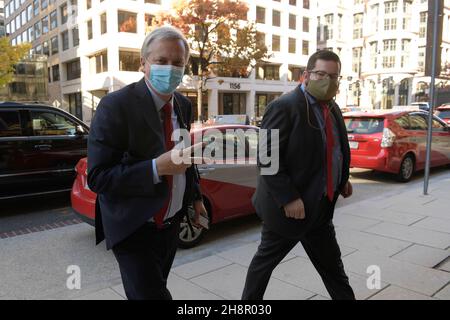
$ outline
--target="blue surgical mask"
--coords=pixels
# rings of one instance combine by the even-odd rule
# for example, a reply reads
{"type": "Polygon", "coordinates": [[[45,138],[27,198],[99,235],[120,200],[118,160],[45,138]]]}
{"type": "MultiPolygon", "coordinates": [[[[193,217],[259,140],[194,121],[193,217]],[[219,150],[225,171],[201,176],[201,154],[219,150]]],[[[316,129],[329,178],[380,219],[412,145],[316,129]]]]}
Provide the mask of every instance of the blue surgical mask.
{"type": "Polygon", "coordinates": [[[181,82],[184,75],[185,67],[179,67],[171,65],[158,65],[152,64],[150,67],[150,76],[149,81],[152,87],[159,93],[164,95],[168,95],[174,92],[181,82]]]}

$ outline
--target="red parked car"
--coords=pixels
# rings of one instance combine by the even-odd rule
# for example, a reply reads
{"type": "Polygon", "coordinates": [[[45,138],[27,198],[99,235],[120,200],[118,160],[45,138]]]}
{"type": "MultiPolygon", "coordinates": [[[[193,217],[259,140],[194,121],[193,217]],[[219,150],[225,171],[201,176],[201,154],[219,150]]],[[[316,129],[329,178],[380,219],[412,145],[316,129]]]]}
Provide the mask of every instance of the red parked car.
{"type": "Polygon", "coordinates": [[[435,115],[446,122],[449,126],[450,124],[450,103],[447,103],[437,108],[436,111],[435,115]]]}
{"type": "MultiPolygon", "coordinates": [[[[406,182],[410,180],[414,172],[424,168],[426,159],[426,148],[428,112],[420,111],[392,111],[385,111],[362,113],[349,113],[344,115],[351,151],[351,167],[370,169],[396,174],[399,181],[406,182]]],[[[434,116],[433,123],[433,136],[431,166],[450,165],[450,129],[442,120],[434,116]]]]}
{"type": "MultiPolygon", "coordinates": [[[[201,187],[211,224],[251,214],[255,212],[250,200],[256,188],[257,169],[256,159],[251,156],[256,154],[258,143],[258,128],[246,125],[223,125],[221,126],[211,126],[198,128],[191,130],[191,135],[202,133],[203,141],[212,141],[217,139],[217,134],[221,134],[220,138],[235,146],[234,154],[231,159],[241,160],[242,164],[226,164],[221,160],[212,165],[198,165],[198,169],[201,176],[201,187]],[[242,155],[237,152],[239,146],[246,148],[244,158],[238,158],[242,155]],[[247,133],[244,139],[234,131],[240,129],[247,133]]],[[[72,207],[75,213],[92,226],[95,218],[95,206],[96,194],[90,190],[87,184],[87,158],[82,158],[76,166],[77,176],[72,188],[71,197],[72,207]]],[[[180,241],[180,247],[187,248],[197,245],[205,235],[205,230],[196,228],[185,218],[181,225],[179,237],[180,241]]],[[[230,155],[224,150],[224,154],[230,159],[230,155]]],[[[193,210],[190,210],[190,217],[193,217],[193,210]]]]}

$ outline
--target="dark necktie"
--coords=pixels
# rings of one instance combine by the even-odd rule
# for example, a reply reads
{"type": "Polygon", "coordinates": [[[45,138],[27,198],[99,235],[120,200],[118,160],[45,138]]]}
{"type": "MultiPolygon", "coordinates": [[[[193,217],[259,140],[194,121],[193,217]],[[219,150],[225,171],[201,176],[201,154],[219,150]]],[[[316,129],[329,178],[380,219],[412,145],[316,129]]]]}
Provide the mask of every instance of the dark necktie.
{"type": "MultiPolygon", "coordinates": [[[[165,142],[165,148],[166,152],[172,150],[175,145],[171,138],[173,133],[172,114],[172,106],[170,103],[166,103],[162,108],[163,114],[163,122],[165,142]]],[[[169,207],[172,192],[173,180],[173,176],[168,175],[170,176],[166,176],[169,188],[169,194],[163,207],[154,217],[155,223],[159,228],[163,225],[165,216],[169,207]]]]}
{"type": "Polygon", "coordinates": [[[323,109],[323,113],[326,131],[326,155],[327,177],[327,189],[326,187],[328,199],[332,202],[334,198],[333,175],[332,168],[334,140],[333,131],[333,125],[332,121],[329,107],[326,103],[322,103],[321,105],[323,109]]]}

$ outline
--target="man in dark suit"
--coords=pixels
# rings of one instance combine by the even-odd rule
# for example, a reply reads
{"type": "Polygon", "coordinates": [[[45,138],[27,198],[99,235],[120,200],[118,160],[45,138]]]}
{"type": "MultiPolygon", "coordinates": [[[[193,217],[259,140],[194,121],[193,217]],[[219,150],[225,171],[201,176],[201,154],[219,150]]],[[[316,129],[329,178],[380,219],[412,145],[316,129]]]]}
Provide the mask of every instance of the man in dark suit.
{"type": "MultiPolygon", "coordinates": [[[[273,270],[296,245],[300,241],[311,261],[320,275],[332,299],[355,299],[354,294],[344,270],[332,220],[335,204],[340,194],[349,198],[352,194],[352,186],[349,180],[350,153],[345,123],[339,108],[333,99],[339,87],[341,64],[339,57],[331,51],[319,51],[310,57],[304,76],[304,83],[291,92],[279,98],[268,106],[262,122],[262,129],[267,129],[269,138],[265,141],[261,141],[264,150],[277,150],[280,155],[276,175],[258,175],[258,185],[253,200],[257,213],[263,221],[263,225],[261,242],[249,268],[242,298],[246,300],[262,300],[273,270]],[[279,130],[279,141],[272,141],[270,137],[273,130],[279,130]]],[[[260,169],[265,169],[262,160],[259,164],[260,169]]]]}
{"type": "Polygon", "coordinates": [[[171,138],[176,129],[190,129],[191,117],[191,104],[189,100],[175,91],[182,79],[189,56],[189,47],[185,38],[177,29],[170,27],[161,27],[150,33],[143,43],[141,54],[141,68],[145,75],[143,79],[105,97],[101,100],[91,126],[88,147],[88,185],[98,195],[96,205],[96,228],[97,244],[106,238],[107,249],[112,249],[119,265],[125,292],[129,299],[172,299],[166,283],[176,253],[180,220],[187,212],[188,206],[193,203],[196,215],[194,223],[198,226],[199,215],[207,215],[202,199],[195,167],[190,163],[174,161],[171,152],[180,147],[171,138]]]}

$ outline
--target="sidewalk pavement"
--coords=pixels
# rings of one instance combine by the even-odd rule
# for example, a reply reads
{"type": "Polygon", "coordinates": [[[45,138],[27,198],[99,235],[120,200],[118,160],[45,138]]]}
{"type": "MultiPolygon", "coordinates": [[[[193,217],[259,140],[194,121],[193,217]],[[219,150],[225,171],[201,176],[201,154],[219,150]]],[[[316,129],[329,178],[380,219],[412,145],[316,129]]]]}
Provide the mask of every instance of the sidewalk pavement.
{"type": "MultiPolygon", "coordinates": [[[[437,299],[450,300],[450,172],[444,178],[432,183],[429,196],[422,196],[422,186],[417,184],[399,194],[379,196],[337,209],[334,220],[338,241],[341,247],[344,265],[357,299],[408,300],[437,299]],[[381,287],[369,290],[367,283],[373,271],[367,270],[371,266],[377,266],[381,272],[381,287]]],[[[92,230],[84,224],[23,236],[19,244],[12,239],[0,240],[0,278],[3,284],[0,288],[0,299],[48,299],[121,300],[125,298],[117,265],[111,253],[99,247],[92,248],[93,237],[92,230]],[[67,275],[65,266],[72,264],[80,265],[83,277],[81,290],[68,290],[66,286],[67,275]]],[[[175,300],[203,300],[240,299],[248,266],[258,246],[260,226],[256,224],[239,235],[224,240],[220,250],[196,249],[179,252],[168,281],[168,287],[175,300]]],[[[321,280],[299,243],[274,271],[265,296],[266,300],[279,300],[330,299],[321,280]]]]}

